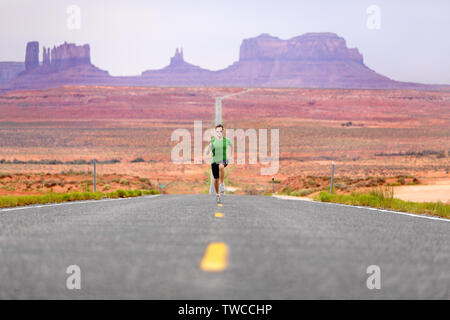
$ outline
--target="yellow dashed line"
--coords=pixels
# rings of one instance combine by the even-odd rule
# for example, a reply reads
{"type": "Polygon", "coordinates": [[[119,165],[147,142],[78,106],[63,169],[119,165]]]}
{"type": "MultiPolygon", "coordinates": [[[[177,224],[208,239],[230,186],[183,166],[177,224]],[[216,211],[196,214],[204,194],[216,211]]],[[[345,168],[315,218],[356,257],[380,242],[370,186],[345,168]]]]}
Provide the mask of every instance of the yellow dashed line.
{"type": "Polygon", "coordinates": [[[220,207],[224,206],[221,204],[220,204],[216,204],[220,207]]]}
{"type": "Polygon", "coordinates": [[[206,249],[200,266],[203,271],[213,272],[217,272],[225,270],[228,264],[228,248],[226,244],[222,242],[214,242],[210,243],[206,249]]]}
{"type": "Polygon", "coordinates": [[[224,214],[219,212],[216,212],[215,215],[216,218],[223,218],[224,216],[224,214]]]}

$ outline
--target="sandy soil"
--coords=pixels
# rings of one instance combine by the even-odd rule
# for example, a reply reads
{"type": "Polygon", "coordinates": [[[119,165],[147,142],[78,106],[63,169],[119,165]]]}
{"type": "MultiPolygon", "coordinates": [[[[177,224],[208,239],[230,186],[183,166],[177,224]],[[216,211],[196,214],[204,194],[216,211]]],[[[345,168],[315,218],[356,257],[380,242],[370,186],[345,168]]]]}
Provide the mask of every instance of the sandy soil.
{"type": "MultiPolygon", "coordinates": [[[[96,159],[105,163],[97,165],[97,173],[104,176],[104,186],[109,185],[108,190],[119,188],[153,188],[162,185],[166,193],[206,193],[209,189],[209,164],[174,164],[170,159],[172,148],[178,143],[170,138],[175,129],[187,129],[192,135],[194,121],[202,120],[205,129],[212,125],[215,98],[228,93],[241,92],[243,88],[179,88],[68,86],[53,89],[10,92],[0,97],[0,194],[29,193],[52,189],[56,191],[81,190],[93,175],[62,175],[66,171],[88,172],[93,166],[78,164],[49,164],[43,160],[71,161],[96,159]],[[119,159],[119,163],[104,162],[119,159]],[[123,178],[129,183],[119,183],[123,178]]],[[[431,181],[450,180],[450,92],[404,90],[278,89],[260,88],[242,95],[233,96],[224,102],[223,117],[226,128],[255,129],[279,129],[279,170],[275,176],[275,191],[303,192],[313,190],[313,195],[329,185],[331,161],[335,162],[334,174],[337,192],[362,191],[384,185],[397,185],[395,197],[405,197],[417,201],[434,199],[448,201],[448,184],[439,184],[431,181]]],[[[272,191],[271,177],[260,175],[260,164],[252,165],[233,164],[228,167],[226,179],[228,190],[237,194],[260,194],[272,191]]]]}
{"type": "Polygon", "coordinates": [[[441,201],[445,203],[450,203],[450,179],[440,178],[431,178],[426,180],[422,180],[423,185],[399,186],[394,188],[394,197],[404,200],[414,201],[419,202],[428,202],[441,201]]]}

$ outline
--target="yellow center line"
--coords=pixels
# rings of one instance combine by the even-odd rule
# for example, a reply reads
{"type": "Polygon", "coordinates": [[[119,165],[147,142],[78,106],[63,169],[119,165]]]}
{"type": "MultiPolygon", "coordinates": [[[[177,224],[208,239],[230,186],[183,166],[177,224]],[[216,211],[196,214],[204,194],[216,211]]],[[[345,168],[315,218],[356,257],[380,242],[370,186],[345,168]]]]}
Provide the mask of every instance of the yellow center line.
{"type": "Polygon", "coordinates": [[[228,247],[225,243],[221,242],[211,242],[206,249],[203,257],[200,266],[203,271],[212,272],[219,272],[225,270],[228,264],[228,247]]]}
{"type": "Polygon", "coordinates": [[[223,218],[224,216],[224,214],[219,212],[216,212],[215,215],[216,218],[223,218]]]}
{"type": "Polygon", "coordinates": [[[221,204],[220,204],[216,204],[220,207],[224,206],[221,204]]]}

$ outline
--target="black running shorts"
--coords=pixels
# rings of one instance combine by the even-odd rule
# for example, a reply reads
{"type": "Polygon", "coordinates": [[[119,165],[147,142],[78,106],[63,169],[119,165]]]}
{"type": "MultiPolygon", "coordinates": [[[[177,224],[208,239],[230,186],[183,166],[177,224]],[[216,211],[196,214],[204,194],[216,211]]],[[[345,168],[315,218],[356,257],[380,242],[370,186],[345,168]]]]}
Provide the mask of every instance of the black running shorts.
{"type": "Polygon", "coordinates": [[[228,164],[228,161],[224,160],[226,161],[221,161],[218,163],[211,163],[211,167],[214,179],[219,179],[219,164],[221,164],[223,163],[225,168],[228,164]]]}

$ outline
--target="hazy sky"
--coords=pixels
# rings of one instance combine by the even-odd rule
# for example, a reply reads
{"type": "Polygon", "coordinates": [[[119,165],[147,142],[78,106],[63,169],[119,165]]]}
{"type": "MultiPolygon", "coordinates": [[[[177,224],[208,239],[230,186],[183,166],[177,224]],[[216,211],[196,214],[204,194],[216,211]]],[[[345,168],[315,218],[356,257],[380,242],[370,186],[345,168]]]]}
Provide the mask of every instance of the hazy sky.
{"type": "Polygon", "coordinates": [[[27,41],[39,41],[42,55],[42,46],[59,45],[65,41],[80,44],[90,43],[92,63],[114,75],[136,75],[147,69],[158,69],[167,65],[176,48],[183,46],[185,61],[213,70],[223,69],[238,59],[240,45],[243,39],[257,36],[262,33],[267,33],[285,40],[309,32],[334,32],[346,39],[348,47],[357,47],[364,57],[365,64],[370,68],[395,80],[442,84],[450,84],[450,0],[415,1],[397,0],[312,1],[290,0],[267,1],[263,0],[220,0],[159,1],[155,0],[0,0],[0,61],[23,61],[27,41]],[[377,5],[380,10],[380,29],[368,29],[367,24],[368,17],[367,8],[371,5],[377,5]],[[74,21],[66,11],[71,4],[80,7],[80,29],[70,29],[67,24],[74,21]]]}

